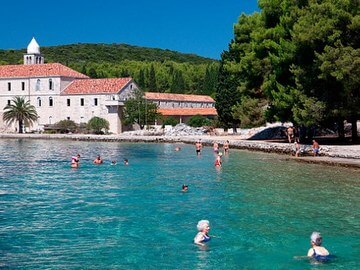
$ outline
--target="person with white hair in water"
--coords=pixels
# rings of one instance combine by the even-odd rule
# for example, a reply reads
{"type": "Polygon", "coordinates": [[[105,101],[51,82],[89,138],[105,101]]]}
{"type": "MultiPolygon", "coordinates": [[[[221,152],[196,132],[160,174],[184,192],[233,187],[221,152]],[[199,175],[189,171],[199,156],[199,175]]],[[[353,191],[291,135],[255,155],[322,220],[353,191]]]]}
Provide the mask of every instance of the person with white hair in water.
{"type": "Polygon", "coordinates": [[[204,246],[206,242],[210,241],[211,237],[209,235],[210,225],[208,220],[200,220],[197,225],[197,228],[198,232],[194,239],[194,243],[199,245],[204,246]]]}
{"type": "Polygon", "coordinates": [[[330,256],[329,252],[325,247],[321,246],[322,244],[322,237],[320,233],[318,232],[313,232],[310,237],[311,248],[308,251],[308,252],[307,256],[312,258],[316,260],[317,261],[323,262],[328,260],[330,256]]]}

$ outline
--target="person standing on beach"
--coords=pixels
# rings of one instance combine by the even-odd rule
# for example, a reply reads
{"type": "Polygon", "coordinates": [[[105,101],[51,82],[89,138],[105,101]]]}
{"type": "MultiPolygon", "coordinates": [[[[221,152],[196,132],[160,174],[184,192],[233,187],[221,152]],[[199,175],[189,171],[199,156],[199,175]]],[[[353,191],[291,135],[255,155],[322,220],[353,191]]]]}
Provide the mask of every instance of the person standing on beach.
{"type": "Polygon", "coordinates": [[[318,142],[314,139],[312,142],[313,142],[312,146],[313,154],[314,157],[319,155],[319,153],[320,147],[318,142]]]}
{"type": "Polygon", "coordinates": [[[290,127],[288,127],[286,131],[287,133],[289,143],[291,143],[293,138],[294,138],[294,129],[291,125],[290,127]]]}
{"type": "Polygon", "coordinates": [[[197,141],[195,145],[196,149],[196,151],[197,155],[201,155],[202,144],[200,140],[198,141],[197,141]]]}
{"type": "Polygon", "coordinates": [[[294,145],[295,157],[299,157],[300,151],[300,145],[298,141],[295,141],[294,145]]]}

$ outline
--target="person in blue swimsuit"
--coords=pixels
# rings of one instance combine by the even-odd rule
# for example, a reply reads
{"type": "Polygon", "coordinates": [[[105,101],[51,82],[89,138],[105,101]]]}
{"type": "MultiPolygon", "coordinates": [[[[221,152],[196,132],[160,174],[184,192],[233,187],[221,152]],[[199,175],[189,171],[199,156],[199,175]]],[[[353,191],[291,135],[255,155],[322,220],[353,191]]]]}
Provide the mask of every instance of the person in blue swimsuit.
{"type": "Polygon", "coordinates": [[[199,245],[204,247],[205,243],[209,242],[211,238],[209,235],[210,225],[208,220],[200,220],[197,225],[197,228],[198,232],[194,239],[194,243],[199,245]]]}
{"type": "Polygon", "coordinates": [[[313,232],[310,237],[311,248],[308,251],[308,252],[307,256],[312,258],[319,262],[325,262],[329,260],[330,256],[329,252],[325,247],[321,246],[322,244],[322,237],[320,233],[318,232],[313,232]]]}

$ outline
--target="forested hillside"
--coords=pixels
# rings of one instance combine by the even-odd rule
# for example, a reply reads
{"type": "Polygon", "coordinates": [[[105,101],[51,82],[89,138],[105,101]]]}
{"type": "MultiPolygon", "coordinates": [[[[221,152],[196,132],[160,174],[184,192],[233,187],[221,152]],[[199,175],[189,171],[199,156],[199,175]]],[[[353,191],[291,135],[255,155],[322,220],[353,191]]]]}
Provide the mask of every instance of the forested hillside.
{"type": "MultiPolygon", "coordinates": [[[[68,66],[93,78],[121,77],[128,76],[132,76],[142,89],[146,91],[152,91],[178,93],[188,93],[214,95],[216,87],[218,68],[218,61],[211,59],[202,57],[192,54],[185,54],[168,50],[141,47],[122,44],[74,44],[68,45],[45,47],[41,47],[41,52],[45,57],[45,62],[58,62],[68,66]]],[[[0,64],[21,64],[23,61],[23,55],[27,49],[19,50],[0,50],[0,64]]]]}

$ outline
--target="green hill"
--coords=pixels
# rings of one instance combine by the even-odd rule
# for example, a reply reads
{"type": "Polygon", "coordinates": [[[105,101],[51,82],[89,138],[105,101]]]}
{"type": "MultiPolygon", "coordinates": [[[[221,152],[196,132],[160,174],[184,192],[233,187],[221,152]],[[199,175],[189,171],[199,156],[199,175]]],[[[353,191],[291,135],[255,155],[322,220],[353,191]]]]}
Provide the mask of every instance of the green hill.
{"type": "MultiPolygon", "coordinates": [[[[185,54],[174,51],[155,48],[151,48],[135,46],[124,44],[80,44],[61,45],[57,46],[41,47],[41,52],[45,57],[45,62],[57,62],[69,65],[73,63],[99,63],[103,62],[112,63],[118,63],[125,60],[136,61],[158,62],[171,61],[179,63],[204,64],[214,63],[216,60],[195,55],[196,54],[185,54]]],[[[26,49],[21,49],[17,50],[0,50],[0,64],[20,64],[23,60],[23,54],[26,53],[26,49]]]]}
{"type": "MultiPolygon", "coordinates": [[[[74,44],[58,46],[41,47],[41,53],[44,55],[46,63],[53,62],[61,63],[93,78],[124,77],[131,76],[143,90],[148,91],[175,93],[200,94],[205,94],[214,96],[217,80],[218,68],[219,62],[216,60],[202,57],[192,54],[186,54],[168,50],[141,47],[122,44],[74,44]]],[[[0,50],[0,64],[23,64],[23,54],[26,53],[26,49],[18,50],[0,50]]]]}

